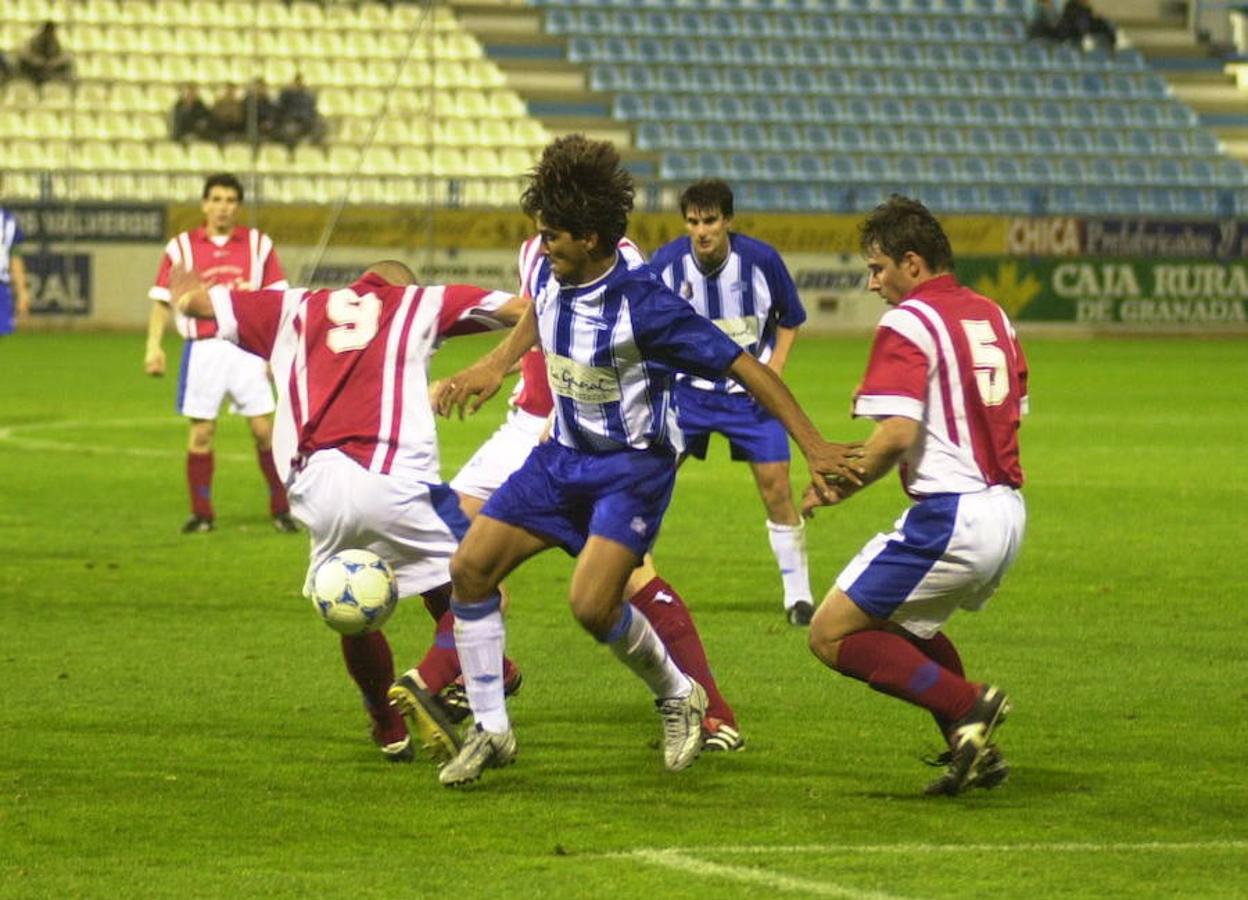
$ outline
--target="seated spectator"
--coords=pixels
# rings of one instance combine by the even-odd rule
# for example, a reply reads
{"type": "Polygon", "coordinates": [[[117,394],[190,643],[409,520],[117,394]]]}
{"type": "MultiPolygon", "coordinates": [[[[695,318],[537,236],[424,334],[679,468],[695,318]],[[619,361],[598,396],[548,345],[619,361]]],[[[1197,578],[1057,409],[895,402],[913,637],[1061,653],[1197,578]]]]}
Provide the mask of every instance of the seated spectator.
{"type": "Polygon", "coordinates": [[[1052,40],[1080,45],[1089,37],[1103,41],[1109,50],[1114,51],[1117,41],[1117,32],[1109,21],[1097,15],[1091,5],[1091,0],[1067,0],[1060,15],[1050,28],[1048,34],[1042,35],[1052,40]]]}
{"type": "Polygon", "coordinates": [[[245,130],[245,120],[242,100],[238,97],[235,85],[227,82],[223,87],[221,92],[211,108],[210,114],[209,135],[212,139],[222,143],[229,139],[241,137],[245,130]]]}
{"type": "Polygon", "coordinates": [[[189,82],[184,85],[171,113],[170,129],[172,140],[183,141],[189,138],[202,139],[209,137],[212,129],[212,115],[204,101],[199,95],[197,86],[193,83],[189,82]]]}
{"type": "Polygon", "coordinates": [[[255,78],[243,97],[243,107],[246,132],[253,143],[273,138],[277,125],[277,107],[269,96],[266,83],[263,78],[255,78]]]}
{"type": "Polygon", "coordinates": [[[1055,39],[1055,28],[1057,23],[1058,15],[1051,0],[1037,0],[1035,15],[1027,28],[1027,36],[1032,39],[1055,39]]]}
{"type": "Polygon", "coordinates": [[[291,83],[283,88],[278,97],[278,138],[293,148],[300,141],[306,139],[318,143],[324,138],[325,122],[317,110],[316,96],[304,83],[301,73],[296,73],[291,83]]]}
{"type": "Polygon", "coordinates": [[[72,80],[72,59],[60,42],[54,22],[49,20],[44,23],[39,30],[17,54],[18,71],[39,87],[50,80],[72,80]]]}

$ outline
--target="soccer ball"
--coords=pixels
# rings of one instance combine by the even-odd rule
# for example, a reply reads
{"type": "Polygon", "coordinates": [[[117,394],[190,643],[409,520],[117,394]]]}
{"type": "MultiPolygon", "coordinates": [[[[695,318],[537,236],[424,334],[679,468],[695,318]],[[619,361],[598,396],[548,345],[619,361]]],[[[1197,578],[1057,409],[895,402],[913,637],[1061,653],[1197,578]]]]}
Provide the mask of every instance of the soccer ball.
{"type": "Polygon", "coordinates": [[[312,589],[312,600],[321,617],[330,628],[344,635],[355,635],[380,629],[394,611],[398,598],[398,587],[391,567],[375,553],[361,549],[351,549],[338,552],[322,563],[315,571],[312,589]]]}

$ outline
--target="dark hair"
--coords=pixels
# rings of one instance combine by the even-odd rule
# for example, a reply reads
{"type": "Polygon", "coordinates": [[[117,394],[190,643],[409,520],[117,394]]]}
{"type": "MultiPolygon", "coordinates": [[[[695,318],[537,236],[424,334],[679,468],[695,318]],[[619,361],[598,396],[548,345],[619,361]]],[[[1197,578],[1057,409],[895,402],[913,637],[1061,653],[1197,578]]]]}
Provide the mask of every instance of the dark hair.
{"type": "Polygon", "coordinates": [[[702,210],[718,210],[724,218],[732,218],[734,214],[734,198],[730,186],[723,179],[712,178],[700,180],[687,187],[679,198],[681,215],[686,215],[689,209],[702,210]]]}
{"type": "Polygon", "coordinates": [[[528,175],[528,183],[521,196],[522,210],[531,217],[540,216],[546,225],[569,233],[578,240],[596,232],[603,253],[613,253],[619,240],[625,235],[634,200],[634,187],[631,175],[622,167],[618,151],[609,141],[592,141],[580,133],[559,137],[544,149],[538,162],[528,175]]]}
{"type": "Polygon", "coordinates": [[[947,272],[953,269],[953,254],[948,238],[936,218],[921,202],[898,194],[893,194],[869,214],[860,227],[860,247],[866,253],[875,248],[895,262],[900,262],[907,252],[913,252],[924,260],[931,272],[947,272]]]}
{"type": "Polygon", "coordinates": [[[244,199],[244,191],[242,183],[231,173],[216,173],[207,177],[204,184],[202,195],[202,199],[207,199],[212,187],[224,187],[236,191],[240,204],[244,199]]]}

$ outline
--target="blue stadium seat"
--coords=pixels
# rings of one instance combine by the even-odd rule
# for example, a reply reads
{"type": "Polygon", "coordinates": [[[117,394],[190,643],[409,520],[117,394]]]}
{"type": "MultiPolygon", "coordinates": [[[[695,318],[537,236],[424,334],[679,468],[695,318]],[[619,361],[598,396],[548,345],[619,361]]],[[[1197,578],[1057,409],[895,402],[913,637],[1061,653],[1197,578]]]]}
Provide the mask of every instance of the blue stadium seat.
{"type": "Polygon", "coordinates": [[[929,157],[928,161],[930,177],[934,182],[947,185],[952,184],[956,181],[958,176],[956,163],[951,157],[939,155],[929,157]]]}
{"type": "Polygon", "coordinates": [[[951,212],[981,212],[986,210],[987,202],[982,188],[977,184],[956,185],[948,194],[946,201],[951,212]]]}
{"type": "Polygon", "coordinates": [[[997,99],[980,99],[974,102],[974,113],[977,121],[985,125],[998,125],[1005,121],[1006,117],[1005,106],[997,99]]]}
{"type": "Polygon", "coordinates": [[[646,121],[640,123],[636,129],[635,140],[637,147],[644,150],[664,149],[668,145],[665,125],[658,122],[646,121]]]}
{"type": "Polygon", "coordinates": [[[734,122],[743,121],[747,118],[743,99],[731,94],[725,94],[714,97],[712,103],[714,117],[727,121],[734,122]]]}
{"type": "Polygon", "coordinates": [[[794,55],[794,63],[799,66],[810,68],[821,68],[829,64],[829,56],[824,44],[812,41],[803,40],[797,42],[793,45],[794,55]]]}
{"type": "MultiPolygon", "coordinates": [[[[947,74],[942,80],[935,92],[947,94],[969,100],[981,93],[980,79],[975,73],[968,71],[956,71],[947,74]]],[[[930,86],[932,77],[943,73],[925,72],[923,78],[926,90],[934,90],[930,86]]]]}
{"type": "Polygon", "coordinates": [[[835,130],[837,147],[847,152],[859,152],[866,148],[866,140],[863,127],[856,125],[843,125],[835,130]]]}
{"type": "Polygon", "coordinates": [[[730,153],[727,158],[727,171],[731,173],[731,177],[735,179],[749,180],[759,178],[760,174],[764,174],[763,169],[759,167],[758,158],[753,154],[748,152],[740,151],[730,153]]]}
{"type": "Polygon", "coordinates": [[[731,124],[717,121],[705,123],[703,130],[704,137],[709,147],[722,150],[737,149],[746,149],[740,137],[737,127],[731,124]]]}
{"type": "Polygon", "coordinates": [[[821,124],[807,124],[802,129],[802,145],[805,150],[817,152],[826,152],[838,148],[837,136],[830,126],[821,124]]]}
{"type": "Polygon", "coordinates": [[[684,150],[689,150],[707,146],[699,123],[678,120],[665,125],[667,146],[673,149],[684,150]]]}
{"type": "Polygon", "coordinates": [[[979,184],[988,183],[990,176],[989,168],[985,158],[977,156],[967,156],[960,160],[958,168],[960,180],[968,183],[979,184]]]}
{"type": "Polygon", "coordinates": [[[1022,171],[1018,159],[1012,156],[999,156],[994,158],[989,171],[993,181],[1008,184],[1016,184],[1022,180],[1022,171]]]}
{"type": "Polygon", "coordinates": [[[961,99],[948,99],[942,105],[942,118],[944,122],[957,126],[964,126],[972,123],[974,119],[969,103],[961,99]]]}
{"type": "Polygon", "coordinates": [[[1182,161],[1173,157],[1160,157],[1153,161],[1153,180],[1158,184],[1169,186],[1177,186],[1183,183],[1186,179],[1182,161]]]}
{"type": "Polygon", "coordinates": [[[1131,121],[1131,112],[1126,105],[1117,102],[1111,101],[1101,105],[1100,110],[1101,123],[1106,126],[1117,129],[1124,129],[1130,127],[1131,121]]]}
{"type": "Polygon", "coordinates": [[[1067,108],[1068,116],[1067,123],[1073,127],[1089,129],[1097,127],[1101,124],[1101,105],[1095,103],[1080,101],[1073,101],[1067,108]]]}
{"type": "MultiPolygon", "coordinates": [[[[963,132],[952,129],[937,129],[934,134],[932,142],[935,150],[941,153],[950,154],[957,154],[963,152],[963,132]]],[[[920,131],[919,133],[926,135],[926,131],[920,131]]]]}
{"type": "Polygon", "coordinates": [[[1048,157],[1037,155],[1030,155],[1024,158],[1022,166],[1022,180],[1031,184],[1044,185],[1052,184],[1056,179],[1053,164],[1048,157]]]}
{"type": "Polygon", "coordinates": [[[819,95],[814,98],[814,119],[830,124],[847,121],[848,114],[845,102],[841,98],[825,95],[819,95]]]}
{"type": "Polygon", "coordinates": [[[1117,182],[1121,179],[1119,162],[1114,159],[1101,157],[1092,159],[1089,163],[1090,174],[1092,183],[1098,185],[1109,185],[1117,182]]]}
{"type": "Polygon", "coordinates": [[[965,130],[966,147],[969,152],[981,155],[990,155],[996,151],[996,132],[986,127],[975,126],[965,130]]]}
{"type": "Polygon", "coordinates": [[[757,89],[765,94],[773,96],[792,92],[792,80],[787,69],[765,67],[759,70],[757,78],[757,89]]]}
{"type": "Polygon", "coordinates": [[[1154,178],[1154,171],[1145,160],[1137,158],[1129,158],[1122,161],[1119,170],[1119,180],[1124,183],[1142,187],[1153,182],[1154,178]]]}
{"type": "Polygon", "coordinates": [[[687,181],[697,178],[700,174],[691,156],[686,153],[674,153],[668,152],[663,154],[660,160],[660,177],[668,180],[687,181]]]}
{"type": "Polygon", "coordinates": [[[1091,135],[1088,131],[1077,128],[1073,128],[1062,133],[1062,142],[1066,153],[1075,156],[1086,157],[1091,155],[1094,151],[1094,143],[1091,135]]]}
{"type": "Polygon", "coordinates": [[[1140,128],[1132,128],[1125,134],[1125,150],[1132,153],[1149,157],[1157,151],[1157,143],[1151,130],[1140,128]]]}
{"type": "Polygon", "coordinates": [[[664,62],[687,63],[685,58],[674,53],[672,44],[664,40],[648,37],[641,37],[636,40],[636,51],[637,57],[641,62],[650,63],[664,62]]]}
{"type": "Polygon", "coordinates": [[[820,79],[821,89],[823,93],[840,96],[850,93],[850,80],[844,71],[838,68],[828,68],[821,73],[820,79]]]}
{"type": "Polygon", "coordinates": [[[1186,179],[1188,183],[1203,187],[1212,186],[1217,183],[1216,169],[1211,159],[1197,157],[1188,160],[1186,164],[1186,179]]]}
{"type": "MultiPolygon", "coordinates": [[[[648,113],[650,117],[662,121],[668,121],[680,118],[704,119],[713,118],[708,114],[700,114],[686,104],[682,104],[675,96],[666,94],[656,94],[647,96],[648,113]]],[[[689,98],[689,102],[707,103],[704,96],[694,95],[689,98]]]]}
{"type": "Polygon", "coordinates": [[[734,172],[727,157],[723,154],[712,151],[704,151],[697,154],[695,163],[702,177],[725,178],[734,177],[734,172]]]}
{"type": "Polygon", "coordinates": [[[841,184],[855,183],[863,180],[863,172],[858,157],[846,155],[834,155],[828,159],[828,174],[830,179],[841,184]]]}
{"type": "Polygon", "coordinates": [[[1003,98],[1012,95],[1014,91],[1012,79],[1007,74],[1000,72],[986,72],[978,76],[979,92],[986,96],[997,98],[1003,98]]]}
{"type": "Polygon", "coordinates": [[[1056,159],[1056,181],[1069,185],[1081,185],[1090,183],[1091,179],[1090,169],[1085,159],[1080,156],[1061,156],[1056,159]]]}
{"type": "Polygon", "coordinates": [[[793,152],[801,149],[803,145],[803,137],[799,125],[794,122],[778,122],[771,127],[771,146],[779,150],[787,152],[793,152]]]}
{"type": "Polygon", "coordinates": [[[1060,155],[1063,151],[1059,132],[1050,128],[1040,128],[1033,131],[1031,143],[1033,152],[1048,156],[1060,155]]]}
{"type": "Polygon", "coordinates": [[[996,147],[997,152],[1015,156],[1024,155],[1030,152],[1029,136],[1027,132],[1016,129],[1003,129],[997,134],[996,147]]]}
{"type": "Polygon", "coordinates": [[[942,121],[943,117],[943,111],[936,101],[922,97],[915,97],[909,102],[910,119],[917,123],[929,126],[933,126],[942,121]]]}
{"type": "Polygon", "coordinates": [[[828,176],[828,170],[822,154],[802,153],[794,158],[790,174],[807,183],[816,183],[824,181],[828,176]]]}
{"type": "Polygon", "coordinates": [[[1122,146],[1118,131],[1110,128],[1101,128],[1095,133],[1094,140],[1097,153],[1110,156],[1122,154],[1122,146]]]}
{"type": "Polygon", "coordinates": [[[649,106],[646,96],[630,93],[616,94],[612,104],[612,114],[614,118],[628,120],[638,120],[648,118],[650,113],[649,106]]]}
{"type": "Polygon", "coordinates": [[[756,121],[746,121],[739,126],[739,132],[742,148],[752,152],[761,152],[772,146],[770,133],[766,126],[756,121]]]}

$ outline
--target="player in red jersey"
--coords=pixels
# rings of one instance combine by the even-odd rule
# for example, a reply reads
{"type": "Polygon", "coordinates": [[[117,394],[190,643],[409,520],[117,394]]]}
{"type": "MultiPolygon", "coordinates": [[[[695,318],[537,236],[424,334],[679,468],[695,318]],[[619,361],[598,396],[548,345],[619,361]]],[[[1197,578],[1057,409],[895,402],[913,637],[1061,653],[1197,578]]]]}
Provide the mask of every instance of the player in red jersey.
{"type": "MultiPolygon", "coordinates": [[[[246,417],[254,440],[260,466],[268,486],[270,513],[278,532],[297,532],[271,453],[274,403],[273,392],[264,360],[244,352],[225,340],[191,340],[185,344],[178,383],[177,410],[190,421],[186,469],[192,515],[182,528],[183,533],[209,532],[214,528],[215,513],[211,498],[216,421],[222,402],[229,398],[232,410],[246,417]]],[[[148,375],[164,376],[167,361],[161,343],[170,315],[170,274],[173,267],[194,268],[210,283],[245,289],[284,288],[287,283],[270,238],[258,230],[236,225],[244,194],[242,184],[231,174],[211,174],[205,181],[202,198],[204,226],[178,234],[167,245],[150,297],[154,302],[149,319],[144,366],[148,375]]],[[[185,337],[191,337],[190,326],[184,315],[176,314],[176,329],[185,337]]]]}
{"type": "MultiPolygon", "coordinates": [[[[312,546],[304,593],[308,593],[317,565],[347,547],[371,549],[394,567],[401,598],[420,594],[439,627],[430,655],[458,667],[454,646],[442,646],[441,637],[451,633],[449,560],[468,524],[450,487],[441,481],[434,417],[428,400],[427,365],[436,344],[446,337],[513,325],[530,301],[507,294],[464,285],[418,287],[408,267],[388,260],[374,265],[355,283],[341,290],[230,290],[224,286],[209,287],[197,274],[175,269],[171,285],[179,309],[193,316],[192,334],[215,334],[270,362],[279,391],[273,447],[281,476],[288,482],[293,513],[310,531],[312,546]]],[[[344,660],[373,720],[373,734],[388,759],[411,759],[410,737],[388,693],[395,678],[392,652],[383,632],[341,637],[344,660]]],[[[458,751],[458,737],[443,723],[417,717],[412,727],[436,756],[458,751]]]]}
{"type": "MultiPolygon", "coordinates": [[[[864,379],[854,398],[853,413],[877,422],[866,446],[864,487],[896,466],[911,504],[890,533],[875,536],[841,573],[813,619],[809,639],[813,654],[836,671],[931,711],[948,742],[947,771],[928,787],[928,793],[954,795],[971,786],[994,787],[1009,775],[1004,759],[991,738],[1009,710],[1009,699],[999,688],[967,681],[957,649],[941,629],[955,609],[980,609],[994,592],[1020,550],[1026,521],[1017,433],[1026,408],[1027,366],[1010,320],[996,303],[957,283],[950,244],[939,223],[921,203],[895,195],[867,216],[860,237],[870,274],[869,286],[891,306],[879,323],[864,379]]],[[[861,487],[843,482],[823,501],[808,490],[802,511],[847,500],[861,487]]]]}
{"type": "MultiPolygon", "coordinates": [[[[733,710],[719,689],[691,614],[679,592],[657,572],[652,555],[645,554],[642,564],[633,571],[624,589],[624,598],[648,618],[679,668],[703,686],[709,698],[703,725],[703,749],[709,751],[743,751],[745,744],[733,710]]],[[[522,464],[531,450],[543,439],[555,404],[547,375],[545,358],[540,348],[532,348],[520,360],[520,377],[511,395],[507,419],[450,481],[468,518],[472,519],[498,487],[522,464]]],[[[530,295],[541,286],[535,281],[543,257],[540,237],[534,235],[520,246],[518,265],[521,292],[530,295]]],[[[644,256],[634,242],[624,236],[616,248],[631,266],[644,264],[644,256]]],[[[459,687],[444,697],[457,715],[467,715],[467,697],[459,687]]]]}

